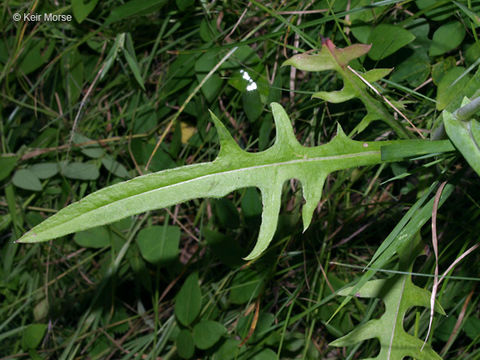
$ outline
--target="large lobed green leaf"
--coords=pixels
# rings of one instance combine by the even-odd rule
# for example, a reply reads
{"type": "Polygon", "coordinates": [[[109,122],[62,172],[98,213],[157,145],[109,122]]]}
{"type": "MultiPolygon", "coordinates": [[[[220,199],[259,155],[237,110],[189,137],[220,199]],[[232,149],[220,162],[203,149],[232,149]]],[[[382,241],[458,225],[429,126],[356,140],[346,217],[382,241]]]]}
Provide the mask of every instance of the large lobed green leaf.
{"type": "MultiPolygon", "coordinates": [[[[333,341],[330,345],[335,346],[350,346],[366,340],[376,338],[380,343],[380,351],[376,357],[364,360],[402,360],[407,357],[422,360],[441,360],[440,356],[428,344],[424,345],[423,341],[404,330],[404,319],[407,311],[414,307],[430,307],[430,292],[413,284],[410,273],[415,259],[423,245],[418,238],[403,244],[398,251],[400,259],[400,270],[405,273],[395,275],[387,279],[377,279],[366,282],[359,290],[357,286],[348,287],[338,292],[340,296],[355,296],[365,298],[381,298],[385,305],[385,311],[379,319],[374,319],[358,326],[352,331],[346,335],[333,341]]],[[[445,315],[445,311],[437,301],[434,308],[440,314],[445,315]]]]}
{"type": "Polygon", "coordinates": [[[265,151],[256,153],[248,153],[240,148],[220,121],[212,114],[221,145],[220,153],[215,161],[166,170],[138,177],[134,179],[104,188],[63,209],[26,233],[17,241],[28,243],[44,241],[112,222],[139,213],[168,206],[196,198],[207,197],[221,197],[239,188],[256,187],[260,189],[263,207],[262,220],[257,243],[246,259],[256,258],[265,250],[272,239],[276,230],[281,201],[282,186],[288,180],[294,178],[300,180],[306,202],[303,207],[302,216],[305,230],[309,225],[314,211],[321,197],[324,180],[329,173],[348,168],[381,163],[381,147],[387,145],[416,142],[418,140],[370,142],[355,141],[348,138],[339,125],[337,134],[331,142],[317,147],[305,147],[298,142],[287,114],[279,104],[273,102],[271,106],[277,130],[276,140],[273,146],[265,151]]]}
{"type": "MultiPolygon", "coordinates": [[[[376,338],[380,341],[380,352],[375,358],[366,360],[401,360],[408,356],[420,360],[441,360],[440,356],[427,344],[422,350],[423,341],[414,336],[409,334],[404,330],[403,321],[407,310],[415,306],[430,307],[430,292],[413,284],[409,275],[397,275],[387,280],[381,279],[368,281],[355,296],[366,298],[382,298],[385,304],[385,312],[380,319],[371,320],[357,327],[353,331],[331,343],[332,346],[350,346],[365,340],[376,338]]],[[[437,302],[435,310],[441,314],[446,315],[443,309],[437,302]]],[[[338,293],[345,296],[350,294],[351,288],[347,288],[338,293]]]]}

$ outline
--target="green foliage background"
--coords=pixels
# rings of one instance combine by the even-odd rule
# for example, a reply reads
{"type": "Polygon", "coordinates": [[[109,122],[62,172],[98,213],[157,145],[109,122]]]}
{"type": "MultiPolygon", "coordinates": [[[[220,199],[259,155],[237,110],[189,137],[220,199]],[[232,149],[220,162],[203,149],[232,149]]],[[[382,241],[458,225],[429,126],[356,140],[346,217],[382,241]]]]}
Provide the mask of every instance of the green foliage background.
{"type": "MultiPolygon", "coordinates": [[[[476,138],[466,145],[462,127],[448,116],[446,132],[461,152],[425,151],[418,157],[419,149],[394,148],[383,154],[396,162],[340,171],[327,176],[321,201],[306,233],[301,224],[303,197],[300,184],[294,180],[284,185],[278,226],[272,245],[258,260],[243,261],[257,240],[262,208],[260,193],[254,188],[240,189],[221,199],[200,199],[129,218],[54,241],[29,245],[13,243],[25,232],[65,206],[101,188],[143,174],[215,159],[219,148],[209,109],[219,118],[242,148],[255,153],[270,148],[276,137],[269,103],[278,101],[288,112],[298,141],[305,146],[316,146],[332,140],[339,125],[356,140],[367,141],[443,137],[441,110],[455,113],[465,96],[475,98],[480,84],[479,1],[395,1],[343,0],[272,2],[168,0],[90,1],[74,0],[66,2],[42,1],[6,1],[1,4],[0,75],[0,358],[69,359],[203,358],[220,359],[329,359],[386,358],[384,339],[369,339],[357,333],[374,321],[398,323],[406,330],[395,339],[426,338],[430,312],[424,296],[432,289],[435,260],[431,246],[431,214],[436,181],[449,181],[437,217],[440,274],[478,240],[480,214],[476,138]],[[281,64],[297,53],[321,48],[327,37],[340,49],[356,43],[373,44],[370,52],[349,64],[358,72],[389,67],[394,69],[370,80],[416,126],[416,130],[367,87],[330,96],[326,93],[342,89],[345,79],[340,71],[306,72],[281,64]],[[14,13],[73,14],[71,22],[13,22],[14,13]],[[382,270],[366,272],[373,280],[346,303],[344,297],[358,282],[366,265],[382,270]],[[409,293],[383,294],[377,284],[395,283],[406,282],[409,293]],[[367,98],[383,105],[390,116],[373,116],[367,98]],[[392,319],[388,310],[396,300],[406,312],[405,318],[392,319]],[[411,262],[401,261],[406,251],[411,262]]],[[[449,316],[436,315],[428,342],[438,355],[426,349],[422,358],[479,359],[478,254],[474,252],[456,266],[439,288],[437,310],[449,316]]],[[[467,124],[477,130],[475,120],[467,124]]]]}

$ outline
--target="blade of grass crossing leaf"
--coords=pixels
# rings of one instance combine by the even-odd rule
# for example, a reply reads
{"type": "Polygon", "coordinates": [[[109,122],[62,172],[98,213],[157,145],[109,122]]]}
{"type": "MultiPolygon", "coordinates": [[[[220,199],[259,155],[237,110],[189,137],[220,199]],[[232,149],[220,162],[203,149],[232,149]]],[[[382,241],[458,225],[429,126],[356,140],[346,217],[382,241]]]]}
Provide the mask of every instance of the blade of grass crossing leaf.
{"type": "Polygon", "coordinates": [[[317,48],[316,42],[299,28],[280,15],[275,11],[254,0],[251,0],[251,4],[252,3],[266,12],[280,21],[288,27],[289,27],[305,41],[305,43],[313,49],[317,48]]]}
{"type": "Polygon", "coordinates": [[[475,26],[476,27],[480,26],[480,17],[464,5],[456,1],[452,1],[455,5],[461,9],[472,21],[475,26]]]}
{"type": "Polygon", "coordinates": [[[144,82],[141,73],[133,45],[133,41],[129,32],[126,35],[126,41],[125,45],[126,45],[123,49],[123,53],[132,72],[135,78],[143,90],[145,90],[144,82]]]}
{"type": "Polygon", "coordinates": [[[119,51],[123,49],[125,41],[125,33],[121,33],[116,36],[114,43],[107,56],[104,62],[104,64],[99,79],[102,80],[109,70],[111,66],[112,66],[118,55],[119,51]]]}
{"type": "MultiPolygon", "coordinates": [[[[399,248],[409,241],[431,217],[434,203],[434,199],[433,198],[419,210],[414,215],[405,227],[401,230],[396,238],[397,241],[388,246],[381,255],[377,257],[376,261],[372,262],[371,266],[374,268],[379,268],[385,265],[399,248]]],[[[454,187],[453,185],[447,184],[439,201],[438,207],[440,208],[448,197],[453,193],[454,187]]]]}
{"type": "Polygon", "coordinates": [[[433,190],[439,184],[436,181],[423,195],[407,212],[398,223],[392,231],[382,243],[377,250],[370,261],[364,268],[370,267],[377,259],[392,243],[396,239],[398,235],[410,220],[413,216],[424,203],[433,190]]]}
{"type": "Polygon", "coordinates": [[[410,142],[406,142],[401,145],[388,145],[381,148],[381,157],[383,161],[391,161],[400,160],[409,157],[422,155],[434,153],[441,153],[446,152],[455,151],[455,148],[452,143],[448,140],[431,141],[429,140],[415,140],[410,142]]]}
{"type": "MultiPolygon", "coordinates": [[[[433,208],[434,199],[431,199],[428,203],[415,213],[406,213],[409,215],[414,215],[408,223],[398,231],[397,226],[394,230],[398,234],[394,237],[388,237],[390,244],[389,246],[381,244],[381,247],[384,248],[383,253],[377,256],[377,260],[371,263],[371,269],[366,272],[352,289],[351,294],[356,294],[368,280],[370,280],[377,271],[376,268],[382,268],[391,258],[399,248],[407,243],[421,228],[431,217],[433,208]],[[394,243],[392,242],[398,240],[394,243]]],[[[453,185],[447,184],[439,202],[439,207],[443,204],[446,199],[451,195],[454,189],[453,185]]],[[[327,322],[328,324],[338,313],[353,297],[352,295],[348,295],[341,303],[327,322]]],[[[437,184],[437,182],[429,189],[428,193],[430,193],[437,184]]],[[[426,201],[423,197],[419,200],[426,201]]]]}

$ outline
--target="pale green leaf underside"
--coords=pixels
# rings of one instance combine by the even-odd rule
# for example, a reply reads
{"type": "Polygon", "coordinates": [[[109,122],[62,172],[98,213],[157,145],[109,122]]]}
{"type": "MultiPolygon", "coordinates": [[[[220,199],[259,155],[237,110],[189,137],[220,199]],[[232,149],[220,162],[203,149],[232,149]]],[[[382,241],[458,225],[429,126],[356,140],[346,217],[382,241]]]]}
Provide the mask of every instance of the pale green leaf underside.
{"type": "Polygon", "coordinates": [[[143,212],[166,207],[196,198],[221,197],[237,189],[248,187],[257,187],[261,190],[263,204],[262,221],[257,242],[253,250],[246,259],[256,258],[265,250],[272,239],[276,229],[281,200],[282,184],[293,177],[301,182],[305,200],[302,215],[305,230],[309,226],[314,211],[320,199],[325,178],[331,172],[348,168],[381,163],[381,146],[399,143],[399,141],[367,142],[354,141],[346,137],[340,127],[335,138],[327,144],[316,147],[304,147],[296,139],[288,116],[279,104],[271,103],[272,110],[276,125],[277,135],[274,145],[265,151],[257,153],[248,153],[240,148],[220,121],[212,114],[221,145],[220,152],[216,160],[212,162],[180,167],[142,176],[104,188],[63,209],[26,233],[17,241],[29,243],[44,241],[112,222],[143,212]]]}
{"type": "MultiPolygon", "coordinates": [[[[467,121],[458,120],[455,115],[445,110],[443,113],[443,119],[446,132],[450,139],[459,150],[473,169],[480,175],[480,122],[473,118],[467,121]]],[[[469,99],[464,99],[462,106],[463,106],[469,103],[469,99]]]]}
{"type": "MultiPolygon", "coordinates": [[[[409,275],[397,275],[387,280],[371,280],[364,285],[356,296],[370,298],[382,298],[385,304],[385,314],[379,319],[371,320],[357,327],[353,331],[331,343],[332,346],[350,346],[362,341],[374,338],[379,340],[381,348],[379,353],[375,358],[366,360],[403,360],[406,356],[421,360],[441,360],[440,356],[427,344],[422,350],[423,341],[407,333],[403,326],[403,320],[408,309],[415,306],[430,307],[430,292],[413,284],[409,275]]],[[[340,290],[339,295],[349,296],[352,288],[340,290]]],[[[444,315],[444,309],[436,302],[436,311],[444,315]]]]}

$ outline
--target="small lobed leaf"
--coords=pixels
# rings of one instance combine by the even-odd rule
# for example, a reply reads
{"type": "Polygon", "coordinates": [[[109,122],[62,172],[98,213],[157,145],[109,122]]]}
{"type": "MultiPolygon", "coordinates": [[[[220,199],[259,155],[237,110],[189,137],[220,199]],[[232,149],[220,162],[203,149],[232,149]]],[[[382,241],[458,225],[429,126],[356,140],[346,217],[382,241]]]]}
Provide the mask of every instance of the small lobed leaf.
{"type": "Polygon", "coordinates": [[[399,26],[386,24],[382,24],[374,28],[369,37],[369,41],[372,45],[372,48],[368,55],[372,60],[381,60],[394,53],[414,40],[415,36],[410,32],[399,26]]]}
{"type": "Polygon", "coordinates": [[[15,172],[12,178],[12,181],[15,186],[22,189],[33,191],[42,191],[42,185],[39,179],[33,172],[28,169],[20,169],[15,172]]]}
{"type": "Polygon", "coordinates": [[[196,319],[200,312],[201,308],[201,291],[200,287],[198,283],[198,273],[193,273],[187,278],[181,288],[176,297],[175,306],[175,314],[179,322],[184,326],[188,326],[196,319]]]}
{"type": "Polygon", "coordinates": [[[189,330],[184,329],[182,330],[181,330],[177,336],[176,341],[177,352],[179,356],[183,359],[189,359],[194,356],[195,346],[192,334],[189,330]]]}
{"type": "Polygon", "coordinates": [[[80,23],[84,21],[87,17],[94,9],[96,5],[98,2],[98,0],[92,0],[85,2],[83,1],[85,0],[72,0],[72,8],[73,14],[78,23],[80,23]]]}
{"type": "MultiPolygon", "coordinates": [[[[81,152],[85,155],[91,158],[98,158],[102,157],[105,153],[105,151],[97,144],[89,144],[91,145],[82,146],[81,148],[81,152]]],[[[78,133],[74,133],[73,137],[73,141],[75,144],[79,144],[91,142],[93,141],[89,138],[83,135],[78,133]]]]}
{"type": "Polygon", "coordinates": [[[22,348],[27,351],[33,349],[37,348],[40,344],[42,340],[47,329],[47,324],[32,324],[27,326],[23,333],[22,338],[22,348]]]}
{"type": "Polygon", "coordinates": [[[102,226],[75,233],[74,240],[79,246],[89,248],[102,248],[111,245],[111,239],[109,230],[106,227],[102,226]]]}
{"type": "Polygon", "coordinates": [[[172,226],[164,225],[162,226],[152,226],[142,229],[138,234],[136,240],[142,257],[147,261],[154,264],[167,264],[173,261],[177,258],[180,239],[180,230],[178,226],[172,226]]]}
{"type": "Polygon", "coordinates": [[[459,22],[453,22],[448,24],[443,25],[436,30],[433,35],[433,41],[430,47],[429,52],[429,56],[436,56],[441,55],[450,51],[458,47],[462,42],[466,34],[466,32],[463,24],[459,22]]]}
{"type": "Polygon", "coordinates": [[[29,170],[33,173],[40,179],[47,179],[56,175],[59,171],[58,166],[56,163],[41,163],[39,164],[35,164],[30,167],[29,170]]]}
{"type": "Polygon", "coordinates": [[[194,326],[193,331],[193,336],[194,342],[196,347],[202,350],[208,349],[215,345],[226,332],[226,328],[221,324],[215,321],[207,320],[203,320],[194,326]]]}
{"type": "Polygon", "coordinates": [[[240,340],[232,339],[227,339],[218,349],[213,355],[213,360],[229,360],[236,359],[240,351],[239,344],[241,343],[240,340]]]}
{"type": "Polygon", "coordinates": [[[16,155],[12,154],[13,155],[0,155],[0,181],[8,177],[15,167],[17,163],[18,158],[16,155]]]}
{"type": "Polygon", "coordinates": [[[129,178],[130,176],[127,170],[123,165],[116,161],[111,157],[107,155],[102,158],[102,165],[110,172],[116,176],[120,177],[121,178],[129,178]]]}
{"type": "Polygon", "coordinates": [[[68,178],[78,180],[96,180],[99,176],[99,171],[97,166],[92,163],[88,163],[74,162],[72,163],[64,163],[60,164],[60,170],[63,175],[68,178]]]}
{"type": "Polygon", "coordinates": [[[251,360],[274,360],[278,359],[277,354],[272,350],[267,348],[265,349],[264,349],[252,357],[251,360]]]}

